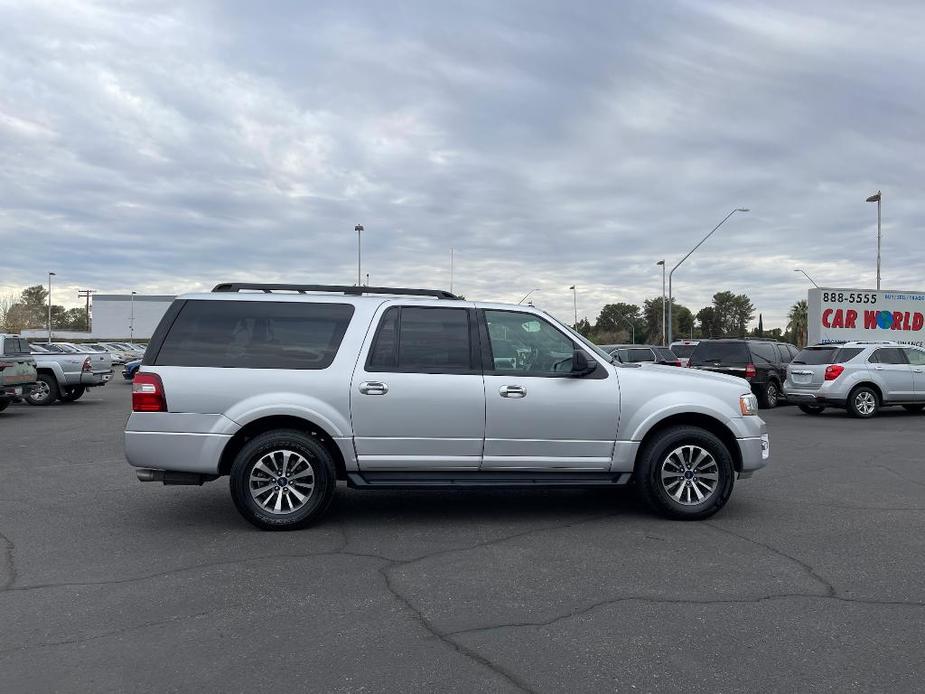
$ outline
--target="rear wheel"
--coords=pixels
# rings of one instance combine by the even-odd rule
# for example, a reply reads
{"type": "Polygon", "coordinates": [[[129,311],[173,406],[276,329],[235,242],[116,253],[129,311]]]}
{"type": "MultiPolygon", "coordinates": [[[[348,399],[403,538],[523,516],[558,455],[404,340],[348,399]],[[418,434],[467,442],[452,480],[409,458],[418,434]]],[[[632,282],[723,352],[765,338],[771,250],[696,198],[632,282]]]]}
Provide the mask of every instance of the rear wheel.
{"type": "Polygon", "coordinates": [[[236,507],[245,519],[257,527],[266,530],[292,530],[307,527],[324,515],[333,500],[336,484],[336,474],[333,458],[326,448],[310,434],[295,430],[274,430],[258,435],[244,446],[235,458],[230,471],[230,491],[236,507]]]}
{"type": "Polygon", "coordinates": [[[767,384],[759,390],[758,398],[760,407],[766,409],[771,409],[777,407],[780,397],[780,387],[776,380],[769,380],[767,384]]]}
{"type": "Polygon", "coordinates": [[[4,411],[9,405],[10,404],[10,400],[4,399],[0,401],[0,412],[4,411]]]}
{"type": "Polygon", "coordinates": [[[62,389],[60,396],[60,400],[63,402],[72,402],[77,400],[85,394],[86,388],[83,386],[76,386],[62,389]]]}
{"type": "Polygon", "coordinates": [[[852,391],[849,396],[847,402],[847,409],[850,415],[859,418],[872,418],[878,413],[880,405],[879,394],[868,386],[859,386],[852,391]]]}
{"type": "Polygon", "coordinates": [[[824,411],[825,407],[820,405],[801,404],[797,407],[804,413],[810,415],[820,415],[824,411]]]}
{"type": "Polygon", "coordinates": [[[38,375],[37,380],[29,394],[24,396],[25,400],[31,405],[38,406],[47,406],[52,404],[59,398],[59,392],[56,379],[53,375],[43,373],[38,375]]]}
{"type": "Polygon", "coordinates": [[[908,411],[912,413],[920,413],[925,409],[925,405],[904,405],[904,408],[908,411]]]}
{"type": "Polygon", "coordinates": [[[731,455],[720,439],[708,431],[697,427],[679,426],[664,430],[642,450],[634,474],[634,478],[644,498],[657,511],[668,518],[680,520],[700,520],[713,515],[724,506],[732,492],[734,481],[734,469],[731,455]]]}

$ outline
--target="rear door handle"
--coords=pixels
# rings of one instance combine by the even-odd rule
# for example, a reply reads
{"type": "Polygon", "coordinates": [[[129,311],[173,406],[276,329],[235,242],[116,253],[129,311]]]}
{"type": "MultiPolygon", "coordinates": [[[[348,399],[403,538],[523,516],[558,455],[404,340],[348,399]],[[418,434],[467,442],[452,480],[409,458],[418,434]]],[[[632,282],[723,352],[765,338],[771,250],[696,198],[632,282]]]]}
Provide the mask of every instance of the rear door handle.
{"type": "Polygon", "coordinates": [[[499,393],[501,397],[510,398],[523,398],[526,396],[527,392],[525,387],[518,385],[504,385],[499,388],[499,393]]]}
{"type": "Polygon", "coordinates": [[[359,384],[359,389],[360,393],[368,395],[384,395],[389,391],[388,387],[385,383],[376,381],[367,381],[359,384]]]}

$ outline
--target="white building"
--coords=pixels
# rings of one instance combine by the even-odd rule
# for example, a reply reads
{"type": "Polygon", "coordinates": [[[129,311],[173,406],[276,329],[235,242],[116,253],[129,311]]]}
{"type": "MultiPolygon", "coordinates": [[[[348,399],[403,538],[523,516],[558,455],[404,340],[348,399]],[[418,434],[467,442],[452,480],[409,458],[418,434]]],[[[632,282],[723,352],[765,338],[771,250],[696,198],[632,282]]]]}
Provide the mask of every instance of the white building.
{"type": "Polygon", "coordinates": [[[132,338],[138,340],[149,340],[160,320],[175,297],[167,295],[96,294],[92,298],[91,330],[90,337],[99,340],[122,340],[132,338]]]}

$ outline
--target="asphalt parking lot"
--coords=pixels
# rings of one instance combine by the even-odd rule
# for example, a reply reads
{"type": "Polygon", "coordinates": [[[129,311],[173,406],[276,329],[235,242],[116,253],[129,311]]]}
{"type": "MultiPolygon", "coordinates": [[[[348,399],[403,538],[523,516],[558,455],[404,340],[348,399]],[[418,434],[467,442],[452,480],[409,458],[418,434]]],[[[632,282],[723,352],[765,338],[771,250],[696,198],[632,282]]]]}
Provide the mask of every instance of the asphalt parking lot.
{"type": "Polygon", "coordinates": [[[129,386],[119,380],[79,401],[40,409],[14,405],[0,416],[0,692],[95,691],[483,691],[588,692],[621,691],[921,691],[925,630],[925,416],[889,410],[876,420],[859,422],[835,411],[813,419],[788,406],[766,413],[772,440],[771,466],[739,483],[727,508],[708,522],[678,524],[651,515],[628,490],[600,491],[359,492],[342,488],[326,523],[295,533],[261,533],[237,516],[223,479],[198,488],[140,484],[122,456],[121,431],[130,406],[129,386]]]}

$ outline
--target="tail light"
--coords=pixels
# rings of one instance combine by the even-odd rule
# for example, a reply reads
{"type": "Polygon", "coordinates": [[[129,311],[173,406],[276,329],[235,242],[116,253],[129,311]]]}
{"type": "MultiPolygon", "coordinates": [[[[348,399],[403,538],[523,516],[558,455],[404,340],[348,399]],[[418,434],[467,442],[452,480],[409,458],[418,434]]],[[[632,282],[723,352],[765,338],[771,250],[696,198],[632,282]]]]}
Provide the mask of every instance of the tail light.
{"type": "Polygon", "coordinates": [[[826,367],[824,377],[825,381],[832,381],[836,379],[844,372],[845,368],[842,364],[832,364],[826,367]]]}
{"type": "Polygon", "coordinates": [[[167,406],[165,392],[161,378],[155,373],[138,372],[134,377],[132,387],[132,408],[134,412],[167,412],[167,406]]]}
{"type": "Polygon", "coordinates": [[[676,359],[672,364],[673,366],[680,367],[682,366],[680,359],[676,359]]]}
{"type": "Polygon", "coordinates": [[[756,377],[757,373],[756,366],[752,363],[748,363],[745,368],[745,379],[751,379],[756,377]]]}
{"type": "Polygon", "coordinates": [[[0,361],[0,370],[2,370],[6,368],[10,368],[14,366],[14,364],[13,363],[0,361]]]}
{"type": "Polygon", "coordinates": [[[82,372],[88,373],[92,371],[92,365],[90,357],[86,357],[83,363],[82,368],[82,372]]]}

